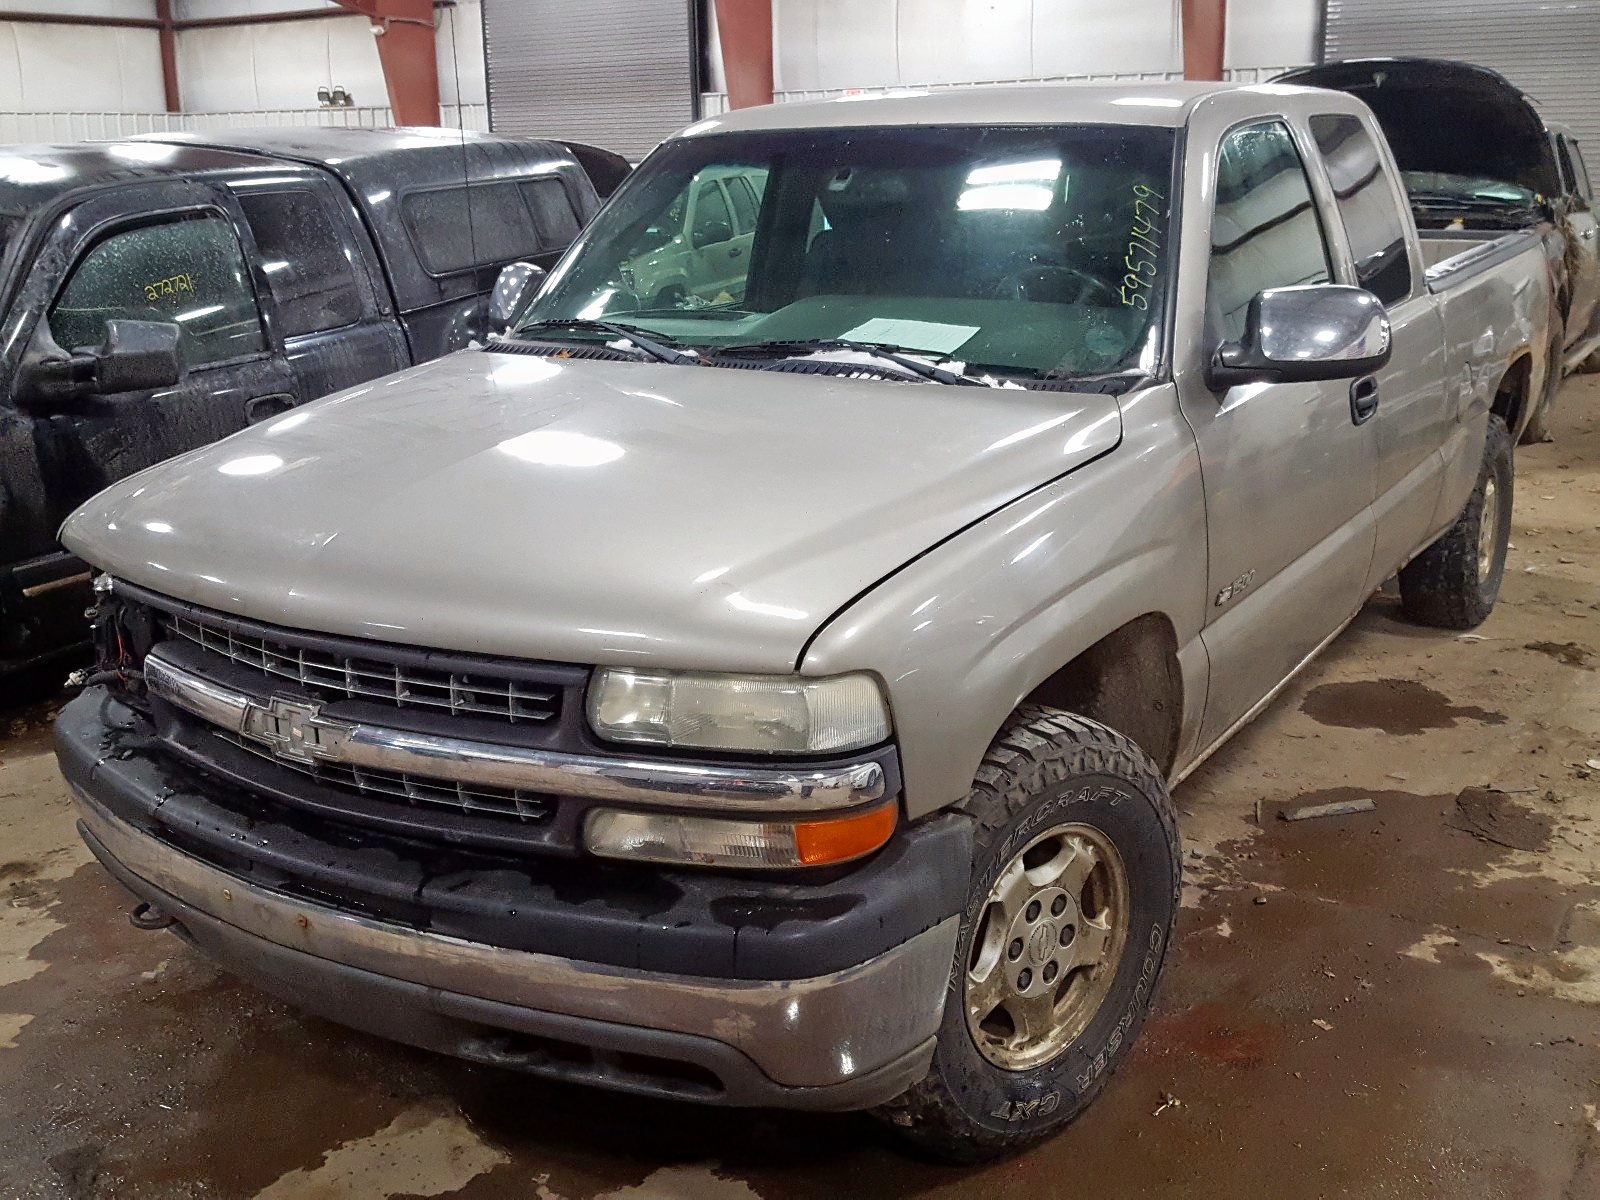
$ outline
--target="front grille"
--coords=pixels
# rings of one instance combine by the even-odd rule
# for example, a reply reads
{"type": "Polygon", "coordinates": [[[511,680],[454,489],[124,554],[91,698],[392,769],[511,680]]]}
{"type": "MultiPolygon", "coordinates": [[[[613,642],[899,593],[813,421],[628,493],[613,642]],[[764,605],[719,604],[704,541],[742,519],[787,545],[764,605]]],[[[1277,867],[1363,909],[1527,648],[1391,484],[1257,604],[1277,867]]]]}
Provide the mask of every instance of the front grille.
{"type": "Polygon", "coordinates": [[[215,735],[276,765],[286,767],[325,783],[392,800],[402,800],[419,809],[446,809],[470,814],[512,818],[529,823],[541,822],[549,818],[553,811],[552,800],[542,794],[480,785],[469,785],[380,770],[330,763],[304,764],[273,755],[265,747],[230,732],[212,730],[215,735]]]}
{"type": "Polygon", "coordinates": [[[162,612],[159,617],[168,636],[185,639],[239,664],[261,671],[266,677],[293,681],[322,700],[358,699],[458,716],[475,716],[529,724],[550,722],[559,715],[561,694],[559,685],[495,675],[491,666],[470,673],[379,659],[380,647],[357,643],[368,653],[356,656],[240,632],[220,622],[211,623],[190,613],[162,612]]]}

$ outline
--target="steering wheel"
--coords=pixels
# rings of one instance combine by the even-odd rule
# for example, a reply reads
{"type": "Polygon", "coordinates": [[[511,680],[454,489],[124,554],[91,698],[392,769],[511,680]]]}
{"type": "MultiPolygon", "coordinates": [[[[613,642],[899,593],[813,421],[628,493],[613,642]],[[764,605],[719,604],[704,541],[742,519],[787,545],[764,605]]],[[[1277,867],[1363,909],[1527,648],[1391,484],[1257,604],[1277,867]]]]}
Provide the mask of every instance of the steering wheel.
{"type": "Polygon", "coordinates": [[[1096,275],[1082,269],[1068,266],[1034,265],[1007,274],[995,285],[996,298],[1031,300],[1053,303],[1112,305],[1119,299],[1116,291],[1096,275]]]}

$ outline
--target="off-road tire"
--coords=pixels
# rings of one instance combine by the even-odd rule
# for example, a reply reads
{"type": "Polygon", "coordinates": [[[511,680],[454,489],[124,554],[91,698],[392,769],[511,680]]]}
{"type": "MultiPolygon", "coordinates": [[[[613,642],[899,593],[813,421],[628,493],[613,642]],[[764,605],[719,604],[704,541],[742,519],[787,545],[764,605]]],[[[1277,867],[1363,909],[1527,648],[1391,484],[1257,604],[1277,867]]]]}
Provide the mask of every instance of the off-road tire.
{"type": "Polygon", "coordinates": [[[925,1152],[951,1162],[978,1162],[1025,1148],[1067,1124],[1088,1105],[1129,1050],[1149,1012],[1167,954],[1179,905],[1181,857],[1173,808],[1159,768],[1133,741],[1102,725],[1056,709],[1024,705],[998,735],[979,768],[971,791],[961,807],[974,821],[974,863],[936,1049],[929,1075],[875,1112],[925,1152]],[[1004,1070],[983,1057],[968,1030],[964,982],[976,932],[996,877],[1032,838],[1064,823],[1090,826],[1108,837],[1124,863],[1130,903],[1127,936],[1111,988],[1081,1035],[1053,1058],[1032,1070],[1004,1070]]]}
{"type": "Polygon", "coordinates": [[[1452,527],[1398,573],[1403,611],[1408,618],[1420,624],[1449,629],[1466,630],[1480,625],[1494,609],[1503,577],[1512,516],[1513,482],[1513,451],[1510,435],[1500,417],[1491,414],[1478,481],[1469,500],[1452,527]],[[1480,564],[1480,534],[1484,524],[1485,493],[1492,478],[1498,498],[1494,506],[1493,550],[1487,571],[1480,564]]]}
{"type": "Polygon", "coordinates": [[[1517,440],[1522,445],[1553,441],[1552,425],[1554,409],[1564,377],[1563,356],[1565,336],[1559,320],[1553,322],[1550,344],[1547,353],[1551,366],[1533,412],[1517,440]]]}

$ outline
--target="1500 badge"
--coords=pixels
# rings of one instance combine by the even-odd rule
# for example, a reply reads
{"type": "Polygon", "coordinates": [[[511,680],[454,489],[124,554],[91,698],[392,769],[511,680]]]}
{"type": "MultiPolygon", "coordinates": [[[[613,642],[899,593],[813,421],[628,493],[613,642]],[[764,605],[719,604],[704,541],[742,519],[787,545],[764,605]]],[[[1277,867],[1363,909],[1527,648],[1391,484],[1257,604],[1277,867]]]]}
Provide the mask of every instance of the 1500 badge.
{"type": "Polygon", "coordinates": [[[1215,605],[1219,607],[1225,605],[1248,589],[1253,583],[1256,571],[1252,570],[1244,573],[1220,591],[1216,596],[1215,605]]]}

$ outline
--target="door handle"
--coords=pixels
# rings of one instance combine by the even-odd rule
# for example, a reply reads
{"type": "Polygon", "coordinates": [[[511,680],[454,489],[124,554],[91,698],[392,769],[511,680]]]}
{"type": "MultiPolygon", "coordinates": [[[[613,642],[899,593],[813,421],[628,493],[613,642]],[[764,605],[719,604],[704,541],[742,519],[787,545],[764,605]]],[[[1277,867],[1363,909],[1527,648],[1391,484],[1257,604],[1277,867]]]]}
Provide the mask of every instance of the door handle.
{"type": "Polygon", "coordinates": [[[739,258],[742,254],[742,248],[735,246],[730,248],[728,253],[730,258],[739,258]]]}
{"type": "Polygon", "coordinates": [[[1376,377],[1369,375],[1356,380],[1351,386],[1349,395],[1352,423],[1361,426],[1377,412],[1380,400],[1379,386],[1376,377]]]}
{"type": "Polygon", "coordinates": [[[1585,240],[1592,240],[1596,237],[1597,231],[1596,227],[1591,227],[1584,230],[1580,233],[1580,237],[1585,240]]]}
{"type": "Polygon", "coordinates": [[[248,424],[254,424],[295,407],[295,398],[287,393],[277,393],[250,398],[245,402],[244,410],[248,424]]]}

